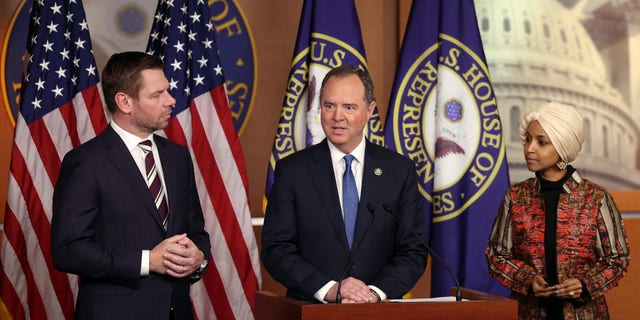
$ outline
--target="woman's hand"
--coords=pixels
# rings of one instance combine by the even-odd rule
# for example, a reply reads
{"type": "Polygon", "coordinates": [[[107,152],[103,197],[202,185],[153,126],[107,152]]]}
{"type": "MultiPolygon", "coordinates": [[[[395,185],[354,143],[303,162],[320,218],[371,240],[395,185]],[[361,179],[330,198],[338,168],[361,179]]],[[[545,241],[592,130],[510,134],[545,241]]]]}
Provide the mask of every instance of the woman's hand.
{"type": "Polygon", "coordinates": [[[580,297],[582,293],[582,285],[581,281],[575,278],[571,278],[564,281],[560,284],[555,287],[557,287],[556,292],[558,297],[570,299],[576,299],[580,297]]]}
{"type": "Polygon", "coordinates": [[[579,279],[574,278],[568,279],[564,281],[560,284],[553,286],[549,286],[542,276],[539,275],[534,277],[532,284],[532,288],[533,292],[536,297],[557,297],[567,299],[576,299],[580,297],[582,293],[582,284],[579,279]]]}
{"type": "Polygon", "coordinates": [[[533,281],[531,285],[534,296],[539,297],[549,297],[554,295],[555,293],[555,287],[557,286],[553,286],[549,287],[547,282],[546,281],[543,276],[539,275],[538,275],[533,278],[533,281]]]}

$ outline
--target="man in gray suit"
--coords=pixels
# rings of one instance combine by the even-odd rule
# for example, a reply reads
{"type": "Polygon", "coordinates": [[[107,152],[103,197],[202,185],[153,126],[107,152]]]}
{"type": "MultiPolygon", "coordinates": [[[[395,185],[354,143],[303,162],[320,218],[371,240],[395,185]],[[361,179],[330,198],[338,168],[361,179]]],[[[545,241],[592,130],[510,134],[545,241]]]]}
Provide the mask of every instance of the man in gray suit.
{"type": "Polygon", "coordinates": [[[426,248],[394,215],[384,212],[383,205],[391,208],[425,239],[426,227],[418,190],[414,162],[396,153],[365,140],[363,131],[375,107],[372,81],[367,73],[352,66],[334,68],[324,78],[320,92],[321,124],[327,139],[279,161],[276,167],[274,184],[268,202],[262,234],[262,259],[266,268],[275,279],[287,287],[287,297],[314,302],[362,303],[378,302],[387,298],[399,298],[410,290],[425,270],[427,261],[426,248]]]}
{"type": "Polygon", "coordinates": [[[54,266],[61,271],[79,275],[79,285],[75,319],[193,319],[190,297],[190,284],[200,278],[206,267],[210,252],[209,236],[204,229],[204,220],[194,178],[194,169],[188,149],[152,133],[167,127],[175,100],[168,92],[169,84],[163,72],[163,63],[159,58],[140,52],[125,52],[112,55],[102,74],[102,84],[107,107],[112,116],[111,124],[101,134],[71,151],[65,156],[54,192],[51,234],[51,247],[54,266]]]}

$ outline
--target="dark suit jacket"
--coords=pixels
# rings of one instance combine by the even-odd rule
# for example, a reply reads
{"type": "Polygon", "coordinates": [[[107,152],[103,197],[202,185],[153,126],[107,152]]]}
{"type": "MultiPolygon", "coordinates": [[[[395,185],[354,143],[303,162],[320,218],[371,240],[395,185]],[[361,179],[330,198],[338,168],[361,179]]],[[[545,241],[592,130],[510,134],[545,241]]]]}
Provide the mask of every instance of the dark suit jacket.
{"type": "MultiPolygon", "coordinates": [[[[279,161],[276,167],[274,184],[269,199],[262,234],[262,260],[269,273],[288,288],[287,296],[301,300],[314,301],[313,294],[331,280],[338,280],[346,265],[350,256],[328,144],[325,138],[321,143],[298,152],[279,161]]],[[[415,165],[412,161],[394,152],[366,141],[361,195],[352,250],[357,249],[350,275],[382,290],[391,298],[398,298],[409,291],[425,270],[427,261],[426,249],[417,238],[392,215],[382,210],[383,203],[390,204],[424,238],[426,231],[425,218],[421,210],[421,202],[416,181],[415,165]],[[366,209],[369,203],[374,205],[376,211],[373,215],[366,209]],[[363,237],[370,224],[369,234],[363,237]],[[381,174],[376,175],[376,169],[381,169],[381,174]]]]}
{"type": "Polygon", "coordinates": [[[176,234],[187,233],[189,238],[205,253],[205,259],[210,255],[209,237],[204,228],[204,220],[195,184],[193,165],[187,149],[160,136],[154,137],[162,165],[169,203],[168,230],[163,229],[157,210],[145,181],[124,143],[110,125],[100,135],[71,151],[65,156],[54,192],[51,237],[51,247],[54,266],[61,271],[79,275],[79,289],[76,306],[76,319],[169,319],[169,312],[172,305],[177,319],[193,319],[189,295],[190,277],[180,279],[153,273],[145,277],[140,276],[141,250],[150,250],[166,238],[176,234]]]}

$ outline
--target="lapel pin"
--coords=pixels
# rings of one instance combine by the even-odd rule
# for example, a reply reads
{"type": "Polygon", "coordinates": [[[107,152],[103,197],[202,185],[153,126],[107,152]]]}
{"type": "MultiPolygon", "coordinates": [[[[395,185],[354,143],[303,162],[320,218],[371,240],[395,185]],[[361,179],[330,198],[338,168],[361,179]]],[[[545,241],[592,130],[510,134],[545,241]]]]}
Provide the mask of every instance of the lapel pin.
{"type": "Polygon", "coordinates": [[[381,168],[376,168],[374,169],[374,173],[377,177],[378,176],[382,175],[383,172],[381,168]]]}

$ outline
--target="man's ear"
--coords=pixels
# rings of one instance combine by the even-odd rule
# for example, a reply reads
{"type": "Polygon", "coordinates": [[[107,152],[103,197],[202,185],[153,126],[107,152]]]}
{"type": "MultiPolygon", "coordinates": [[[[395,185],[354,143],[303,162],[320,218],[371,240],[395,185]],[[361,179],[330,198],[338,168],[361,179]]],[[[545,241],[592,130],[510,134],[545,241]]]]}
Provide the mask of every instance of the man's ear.
{"type": "Polygon", "coordinates": [[[117,105],[121,112],[125,114],[129,114],[131,111],[130,97],[126,94],[121,92],[117,92],[114,98],[114,99],[117,105]]]}
{"type": "Polygon", "coordinates": [[[376,102],[374,99],[367,107],[367,119],[368,119],[372,116],[376,106],[376,102]]]}

